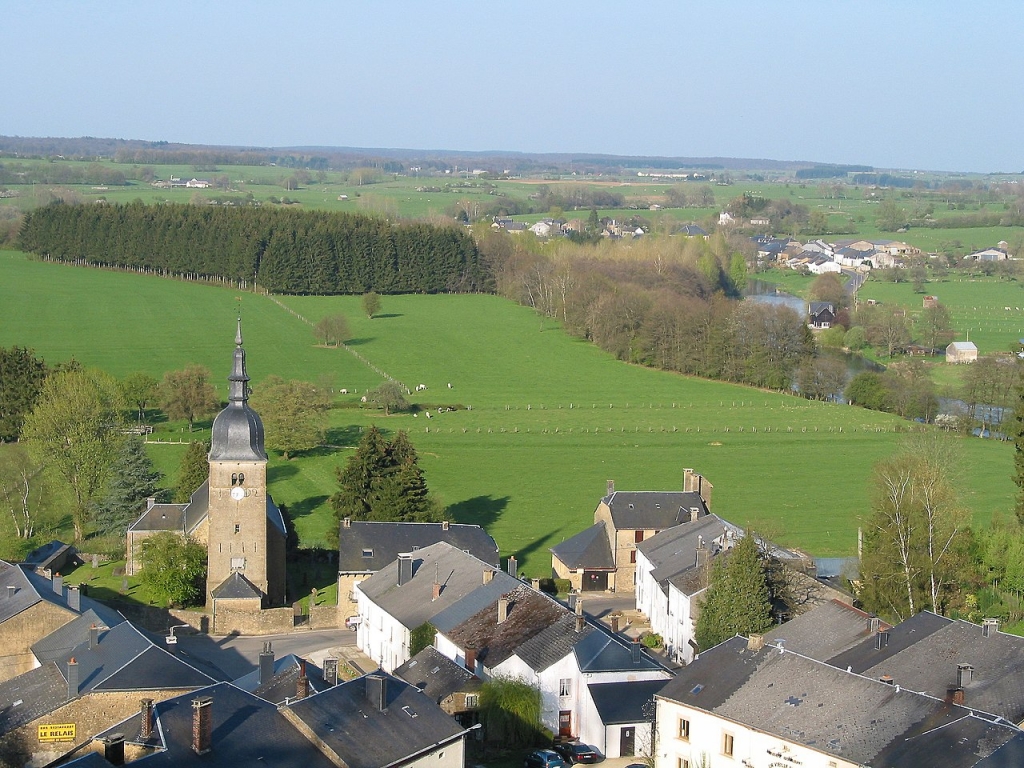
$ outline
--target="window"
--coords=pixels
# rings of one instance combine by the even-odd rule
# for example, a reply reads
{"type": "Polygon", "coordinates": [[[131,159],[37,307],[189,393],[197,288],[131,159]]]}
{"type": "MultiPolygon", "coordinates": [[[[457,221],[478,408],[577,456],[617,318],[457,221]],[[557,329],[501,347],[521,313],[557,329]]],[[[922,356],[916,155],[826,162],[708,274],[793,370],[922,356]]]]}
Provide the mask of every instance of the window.
{"type": "Polygon", "coordinates": [[[636,530],[634,533],[634,542],[639,543],[643,542],[644,538],[644,530],[636,530]]]}
{"type": "Polygon", "coordinates": [[[232,473],[231,478],[231,486],[239,486],[243,485],[244,481],[244,473],[232,473]]]}
{"type": "Polygon", "coordinates": [[[734,752],[734,738],[732,734],[727,733],[723,733],[722,748],[722,754],[726,756],[732,757],[734,752]]]}
{"type": "Polygon", "coordinates": [[[635,564],[636,562],[636,550],[631,550],[630,553],[630,563],[635,564]]]}
{"type": "Polygon", "coordinates": [[[465,697],[465,708],[476,708],[478,705],[478,694],[467,694],[465,697]]]}
{"type": "Polygon", "coordinates": [[[238,523],[234,524],[234,533],[236,533],[236,534],[240,532],[240,524],[236,524],[238,523]]]}
{"type": "Polygon", "coordinates": [[[560,679],[559,686],[559,696],[566,697],[571,695],[571,679],[567,678],[562,678],[564,679],[560,679]]]}
{"type": "Polygon", "coordinates": [[[689,760],[681,757],[677,758],[677,768],[690,768],[689,760]]]}
{"type": "Polygon", "coordinates": [[[679,718],[678,725],[678,738],[684,740],[688,741],[690,737],[690,724],[688,719],[679,718]]]}
{"type": "Polygon", "coordinates": [[[364,548],[362,551],[362,558],[373,558],[373,549],[364,548]]]}
{"type": "Polygon", "coordinates": [[[244,484],[244,481],[245,477],[243,473],[238,473],[238,485],[240,486],[244,484]]]}
{"type": "Polygon", "coordinates": [[[232,557],[231,560],[231,570],[244,570],[245,566],[245,557],[232,557]]]}

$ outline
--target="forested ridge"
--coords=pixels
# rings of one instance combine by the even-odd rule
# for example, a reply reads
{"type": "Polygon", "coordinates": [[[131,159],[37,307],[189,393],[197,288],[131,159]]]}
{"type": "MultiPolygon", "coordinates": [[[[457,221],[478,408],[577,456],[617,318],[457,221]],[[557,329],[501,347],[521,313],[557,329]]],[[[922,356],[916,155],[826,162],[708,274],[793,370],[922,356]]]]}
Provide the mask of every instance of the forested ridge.
{"type": "Polygon", "coordinates": [[[487,289],[490,282],[471,237],[458,228],[419,223],[395,224],[376,218],[354,214],[262,208],[221,208],[171,204],[154,206],[135,203],[124,205],[51,205],[27,212],[20,236],[20,248],[34,254],[67,261],[84,259],[97,265],[245,281],[256,279],[257,286],[275,293],[321,294],[474,292],[487,289]]]}

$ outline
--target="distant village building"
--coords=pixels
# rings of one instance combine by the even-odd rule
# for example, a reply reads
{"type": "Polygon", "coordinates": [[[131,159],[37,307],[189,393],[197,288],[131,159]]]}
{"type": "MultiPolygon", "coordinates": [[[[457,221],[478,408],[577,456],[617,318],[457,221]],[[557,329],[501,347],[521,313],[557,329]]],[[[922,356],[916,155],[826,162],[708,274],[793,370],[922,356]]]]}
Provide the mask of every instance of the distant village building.
{"type": "Polygon", "coordinates": [[[978,357],[978,347],[972,342],[964,341],[962,342],[953,342],[948,345],[946,349],[946,362],[955,364],[970,363],[977,361],[978,357]]]}

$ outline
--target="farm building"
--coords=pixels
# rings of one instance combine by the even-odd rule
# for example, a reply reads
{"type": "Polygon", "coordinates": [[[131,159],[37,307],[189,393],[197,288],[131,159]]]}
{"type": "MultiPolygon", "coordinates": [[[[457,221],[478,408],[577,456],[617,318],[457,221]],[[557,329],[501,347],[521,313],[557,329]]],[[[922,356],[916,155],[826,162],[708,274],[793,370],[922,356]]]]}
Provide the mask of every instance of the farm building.
{"type": "Polygon", "coordinates": [[[978,358],[978,348],[973,342],[965,341],[963,342],[953,342],[948,345],[946,349],[946,362],[958,364],[975,362],[978,358]]]}

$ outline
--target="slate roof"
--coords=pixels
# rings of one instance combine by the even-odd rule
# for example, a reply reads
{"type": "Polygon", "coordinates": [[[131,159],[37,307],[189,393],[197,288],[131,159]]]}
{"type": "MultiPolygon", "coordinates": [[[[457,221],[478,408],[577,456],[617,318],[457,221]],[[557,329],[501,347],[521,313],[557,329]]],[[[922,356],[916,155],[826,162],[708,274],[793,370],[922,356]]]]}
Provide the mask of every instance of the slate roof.
{"type": "MultiPolygon", "coordinates": [[[[957,685],[957,664],[970,664],[973,668],[971,681],[964,686],[965,706],[1003,717],[1015,723],[1024,722],[1024,638],[996,631],[986,638],[980,626],[964,621],[947,620],[945,625],[928,634],[920,633],[912,644],[899,648],[896,653],[877,659],[875,663],[861,671],[864,676],[874,679],[889,674],[900,686],[942,699],[957,685]]],[[[861,644],[861,649],[874,650],[874,641],[868,640],[861,644]]],[[[889,633],[889,647],[893,646],[894,636],[902,623],[889,633]]]]}
{"type": "Polygon", "coordinates": [[[74,614],[68,606],[62,592],[59,596],[55,591],[51,581],[35,573],[28,566],[14,565],[0,560],[0,623],[43,601],[53,604],[69,611],[69,620],[74,614]],[[10,596],[9,586],[15,586],[14,595],[10,596]]]}
{"type": "Polygon", "coordinates": [[[580,533],[563,541],[550,549],[551,553],[569,569],[585,568],[590,569],[603,569],[614,570],[615,566],[608,535],[604,521],[600,521],[580,533]]]}
{"type": "Polygon", "coordinates": [[[451,694],[460,691],[478,691],[483,682],[470,672],[429,645],[394,671],[396,676],[419,689],[434,702],[440,703],[451,694]]]}
{"type": "Polygon", "coordinates": [[[61,561],[68,556],[75,557],[75,548],[56,539],[51,541],[32,550],[25,558],[23,562],[40,570],[47,570],[56,561],[61,561]]]}
{"type": "Polygon", "coordinates": [[[611,635],[595,627],[592,632],[584,634],[574,645],[573,650],[582,673],[613,672],[626,672],[664,670],[664,667],[653,659],[638,645],[639,655],[638,660],[634,662],[633,651],[633,643],[617,635],[611,635]]]}
{"type": "MultiPolygon", "coordinates": [[[[870,628],[871,615],[834,599],[819,605],[764,634],[765,642],[772,644],[782,641],[786,649],[820,661],[825,661],[851,648],[869,638],[873,638],[870,628]]],[[[879,627],[884,630],[890,629],[890,625],[880,621],[879,627]]]]}
{"type": "Polygon", "coordinates": [[[746,639],[736,637],[700,655],[661,690],[660,696],[776,736],[855,763],[881,768],[945,764],[950,746],[946,729],[956,729],[956,747],[963,760],[952,765],[972,765],[1021,733],[1007,724],[988,722],[973,715],[970,710],[848,672],[769,645],[758,651],[748,651],[746,639]],[[906,742],[914,739],[913,750],[906,742]]]}
{"type": "MultiPolygon", "coordinates": [[[[149,743],[159,750],[131,764],[147,766],[194,766],[234,768],[238,766],[273,766],[277,768],[327,768],[333,764],[279,712],[277,706],[227,683],[220,683],[154,704],[155,719],[154,736],[149,743]],[[212,697],[212,750],[201,756],[192,751],[192,701],[198,697],[212,697]]],[[[135,715],[100,734],[96,738],[113,733],[124,733],[127,742],[140,743],[140,716],[135,715]]]]}
{"type": "Polygon", "coordinates": [[[566,608],[552,599],[521,583],[513,589],[496,598],[465,621],[444,633],[454,644],[463,649],[471,646],[477,648],[477,659],[491,670],[516,653],[528,641],[564,617],[568,612],[566,608]],[[500,596],[509,600],[507,617],[503,623],[498,623],[497,607],[500,596]]]}
{"type": "Polygon", "coordinates": [[[573,651],[573,645],[597,630],[589,622],[584,625],[582,632],[577,633],[575,629],[575,615],[566,610],[559,619],[523,643],[514,654],[538,674],[564,658],[573,651]]]}
{"type": "Polygon", "coordinates": [[[263,593],[239,572],[234,571],[219,585],[211,591],[212,597],[218,599],[262,599],[263,593]]]}
{"type": "Polygon", "coordinates": [[[56,709],[68,701],[68,687],[65,679],[55,663],[46,663],[39,667],[0,683],[0,734],[6,733],[30,722],[56,709]]]}
{"type": "Polygon", "coordinates": [[[699,493],[695,492],[667,491],[616,491],[601,500],[610,508],[612,520],[616,530],[642,529],[646,530],[655,529],[660,530],[668,528],[690,519],[690,507],[700,508],[700,514],[707,514],[707,509],[699,493]]]}
{"type": "Polygon", "coordinates": [[[469,617],[485,604],[522,583],[518,580],[471,555],[443,541],[413,552],[413,577],[404,585],[398,586],[398,560],[393,562],[359,584],[359,590],[380,607],[408,628],[413,629],[430,620],[439,631],[452,627],[469,617]],[[431,599],[435,575],[442,586],[440,597],[436,600],[431,599]],[[483,570],[493,571],[491,583],[483,584],[483,570]]]}
{"type": "Polygon", "coordinates": [[[827,311],[834,314],[836,310],[834,303],[822,301],[811,301],[809,304],[809,314],[813,317],[818,315],[825,311],[827,311]]]}
{"type": "Polygon", "coordinates": [[[604,725],[639,723],[649,721],[651,716],[650,705],[656,695],[668,683],[667,679],[623,682],[601,683],[590,683],[587,687],[601,720],[604,725]]]}
{"type": "Polygon", "coordinates": [[[99,612],[94,609],[87,610],[74,619],[38,641],[31,646],[32,653],[40,663],[64,658],[75,647],[88,640],[90,626],[110,628],[126,621],[119,613],[109,608],[99,612]]]}
{"type": "MultiPolygon", "coordinates": [[[[245,691],[250,692],[271,703],[277,704],[296,697],[298,680],[301,674],[303,659],[293,654],[289,654],[274,660],[274,676],[265,684],[260,684],[260,672],[259,668],[233,681],[233,685],[245,691]]],[[[320,692],[330,686],[323,678],[322,670],[306,660],[305,669],[310,693],[320,692]]]]}
{"type": "Polygon", "coordinates": [[[358,678],[281,708],[299,720],[351,768],[381,768],[439,744],[461,738],[467,732],[419,689],[390,675],[380,674],[386,682],[385,710],[379,710],[366,695],[366,677],[358,678]]]}
{"type": "Polygon", "coordinates": [[[400,553],[413,552],[444,540],[459,550],[466,550],[479,559],[495,567],[501,565],[498,548],[492,537],[479,526],[458,524],[351,521],[347,526],[343,523],[339,530],[339,573],[374,573],[396,560],[400,553]]]}
{"type": "Polygon", "coordinates": [[[696,556],[698,544],[702,539],[712,556],[718,553],[722,547],[715,542],[730,533],[737,537],[742,535],[742,531],[713,514],[708,514],[693,521],[687,521],[661,532],[637,545],[637,549],[650,561],[653,567],[651,575],[658,583],[665,584],[671,581],[687,595],[704,588],[702,569],[696,569],[696,556]],[[685,574],[699,578],[680,579],[685,574]]]}
{"type": "Polygon", "coordinates": [[[159,503],[147,508],[136,521],[129,526],[129,531],[166,531],[185,532],[185,511],[189,504],[169,504],[159,503]]]}
{"type": "Polygon", "coordinates": [[[918,641],[950,624],[953,620],[925,611],[891,628],[887,635],[885,647],[876,650],[874,638],[866,640],[827,660],[831,665],[860,674],[883,661],[888,659],[918,641]]]}

